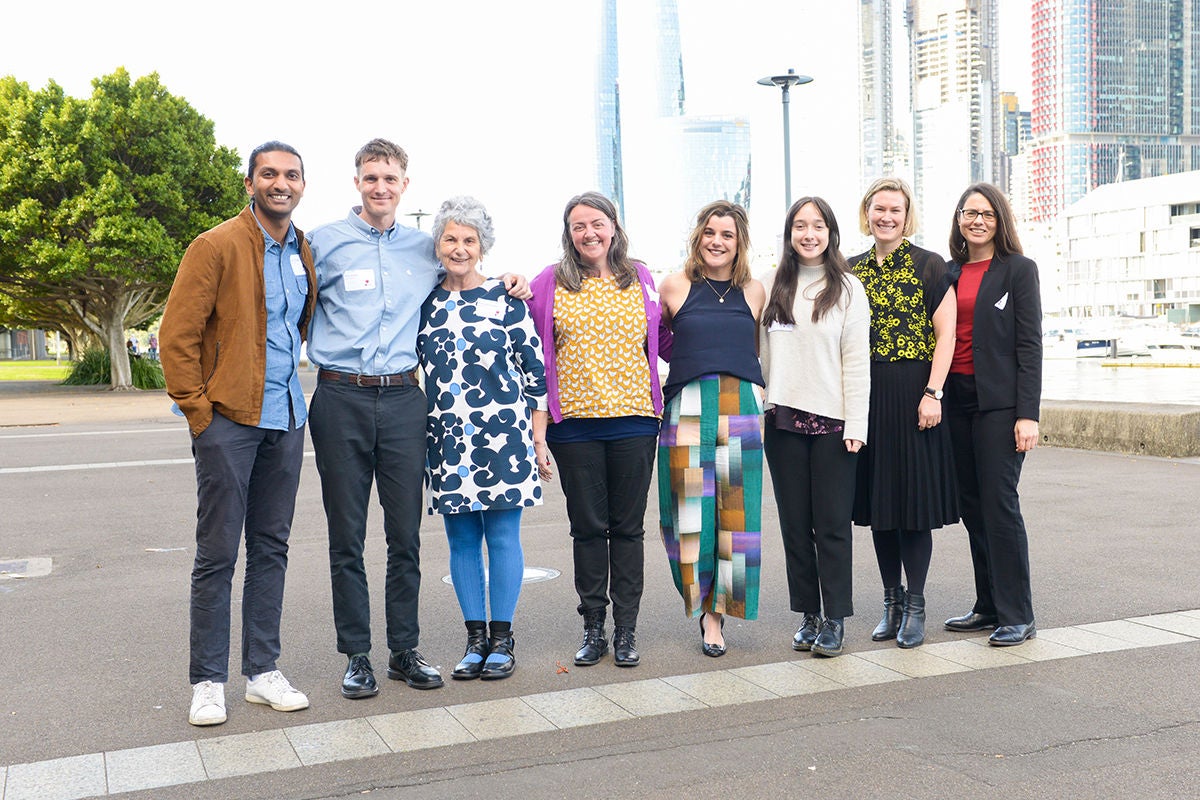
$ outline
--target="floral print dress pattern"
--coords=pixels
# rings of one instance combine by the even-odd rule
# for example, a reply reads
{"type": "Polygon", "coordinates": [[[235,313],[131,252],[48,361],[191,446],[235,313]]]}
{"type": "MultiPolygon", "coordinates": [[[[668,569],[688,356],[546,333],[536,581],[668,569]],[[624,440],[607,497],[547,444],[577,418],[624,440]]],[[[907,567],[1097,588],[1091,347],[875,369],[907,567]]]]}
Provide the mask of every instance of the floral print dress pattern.
{"type": "Polygon", "coordinates": [[[525,303],[508,297],[501,281],[489,280],[479,287],[459,292],[436,287],[423,305],[417,345],[428,401],[427,441],[428,513],[449,514],[540,505],[543,499],[534,456],[531,409],[546,407],[546,389],[540,342],[525,303]]]}

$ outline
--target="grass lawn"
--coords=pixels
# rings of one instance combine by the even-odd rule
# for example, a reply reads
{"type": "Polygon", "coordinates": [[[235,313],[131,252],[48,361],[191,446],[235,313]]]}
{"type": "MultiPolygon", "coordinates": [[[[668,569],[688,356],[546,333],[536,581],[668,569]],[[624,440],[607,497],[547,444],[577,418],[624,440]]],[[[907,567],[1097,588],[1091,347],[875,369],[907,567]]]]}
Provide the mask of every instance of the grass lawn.
{"type": "Polygon", "coordinates": [[[52,359],[43,361],[0,361],[0,381],[46,380],[59,382],[66,378],[71,368],[71,363],[65,360],[58,366],[52,359]]]}

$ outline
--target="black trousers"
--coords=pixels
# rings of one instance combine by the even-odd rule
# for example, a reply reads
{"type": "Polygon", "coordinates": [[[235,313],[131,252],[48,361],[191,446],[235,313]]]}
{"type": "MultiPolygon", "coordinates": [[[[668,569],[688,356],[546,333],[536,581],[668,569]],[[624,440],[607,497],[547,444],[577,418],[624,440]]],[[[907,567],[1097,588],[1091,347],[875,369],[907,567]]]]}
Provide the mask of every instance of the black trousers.
{"type": "Polygon", "coordinates": [[[611,597],[614,625],[636,626],[644,584],[644,519],[657,442],[657,436],[640,436],[608,441],[550,443],[564,493],[573,546],[575,585],[580,602],[578,612],[606,608],[611,597]]]}
{"type": "Polygon", "coordinates": [[[813,435],[781,431],[768,423],[764,432],[764,451],[770,471],[784,545],[791,611],[818,614],[824,606],[825,617],[840,618],[852,616],[852,515],[855,491],[857,455],[846,451],[842,433],[813,435]]]}
{"type": "Polygon", "coordinates": [[[312,398],[309,419],[328,527],[330,571],[338,653],[367,653],[371,648],[369,588],[363,560],[368,509],[373,482],[382,507],[387,559],[384,596],[388,647],[392,652],[417,647],[419,637],[418,600],[420,585],[419,541],[426,453],[426,398],[418,386],[362,387],[351,384],[320,381],[312,398]]]}
{"type": "Polygon", "coordinates": [[[974,608],[975,613],[997,616],[1001,625],[1027,624],[1034,621],[1032,602],[1027,533],[1019,505],[1018,484],[1025,454],[1015,450],[1015,408],[979,411],[973,375],[951,374],[946,385],[946,412],[955,457],[962,519],[969,536],[977,598],[974,608]]]}

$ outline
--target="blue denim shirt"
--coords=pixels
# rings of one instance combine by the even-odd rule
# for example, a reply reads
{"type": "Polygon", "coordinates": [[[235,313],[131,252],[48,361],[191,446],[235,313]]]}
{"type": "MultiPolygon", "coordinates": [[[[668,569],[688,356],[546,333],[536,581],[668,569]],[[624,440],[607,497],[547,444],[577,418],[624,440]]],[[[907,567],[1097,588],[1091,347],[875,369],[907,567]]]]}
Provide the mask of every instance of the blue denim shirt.
{"type": "Polygon", "coordinates": [[[308,286],[294,226],[290,225],[284,243],[275,242],[264,229],[264,281],[267,318],[265,374],[262,409],[258,427],[273,430],[286,430],[303,425],[308,417],[298,371],[301,347],[301,336],[298,325],[304,309],[308,286]]]}
{"type": "Polygon", "coordinates": [[[422,304],[444,274],[436,259],[432,239],[427,233],[394,223],[386,232],[375,229],[359,216],[362,207],[355,206],[344,220],[318,227],[308,234],[317,272],[318,300],[309,330],[308,355],[318,367],[356,374],[389,375],[409,371],[417,366],[416,344],[422,304]]]}

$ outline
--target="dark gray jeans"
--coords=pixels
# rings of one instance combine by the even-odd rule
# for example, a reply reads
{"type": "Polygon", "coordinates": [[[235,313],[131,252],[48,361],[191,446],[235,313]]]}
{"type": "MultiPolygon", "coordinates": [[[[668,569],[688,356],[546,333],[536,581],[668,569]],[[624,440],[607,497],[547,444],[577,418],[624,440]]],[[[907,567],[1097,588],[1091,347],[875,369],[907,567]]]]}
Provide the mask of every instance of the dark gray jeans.
{"type": "Polygon", "coordinates": [[[246,555],[242,608],[241,674],[248,676],[274,670],[280,651],[279,633],[289,537],[303,456],[304,426],[281,432],[242,425],[215,413],[209,427],[191,442],[197,478],[198,503],[195,559],[191,580],[190,645],[190,680],[193,684],[206,680],[228,682],[231,596],[232,580],[244,528],[246,555]]]}

